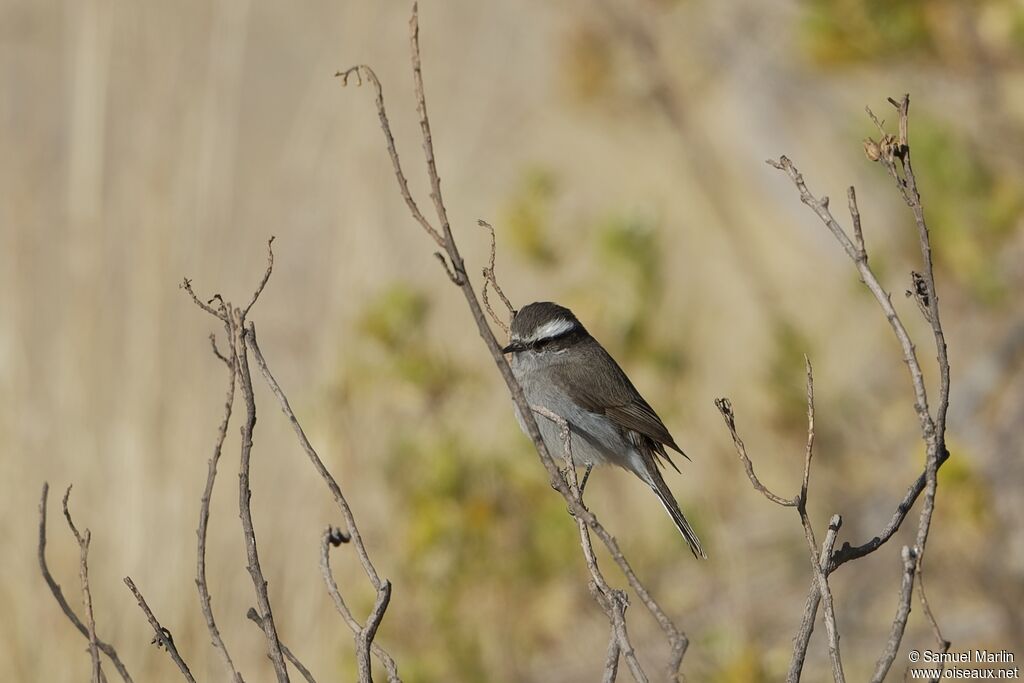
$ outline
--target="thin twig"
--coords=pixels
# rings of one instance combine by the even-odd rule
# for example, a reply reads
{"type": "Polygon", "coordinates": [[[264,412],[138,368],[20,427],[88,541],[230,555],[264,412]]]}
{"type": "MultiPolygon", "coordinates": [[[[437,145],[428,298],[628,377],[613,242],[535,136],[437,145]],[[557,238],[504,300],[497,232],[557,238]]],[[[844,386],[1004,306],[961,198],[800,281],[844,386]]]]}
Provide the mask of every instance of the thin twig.
{"type": "Polygon", "coordinates": [[[262,278],[251,298],[250,301],[243,310],[243,318],[248,314],[250,310],[256,302],[264,289],[273,271],[274,257],[272,245],[276,237],[272,236],[268,239],[267,246],[268,254],[266,269],[262,278]]]}
{"type": "Polygon", "coordinates": [[[803,476],[798,499],[798,509],[806,507],[808,492],[815,434],[814,425],[814,402],[813,369],[809,359],[805,354],[806,380],[806,392],[808,427],[803,476]]]}
{"type": "MultiPolygon", "coordinates": [[[[284,643],[281,644],[282,651],[288,660],[299,672],[308,683],[317,683],[310,672],[284,643]]],[[[263,621],[255,609],[250,607],[246,616],[261,628],[264,628],[263,621]]]]}
{"type": "MultiPolygon", "coordinates": [[[[337,610],[357,639],[362,631],[362,627],[352,614],[339,590],[330,566],[330,548],[350,541],[351,537],[332,527],[328,527],[322,536],[320,560],[321,572],[329,593],[337,610]]],[[[370,642],[370,650],[381,662],[385,668],[389,683],[400,683],[397,666],[392,657],[376,642],[370,642]]]]}
{"type": "MultiPolygon", "coordinates": [[[[196,583],[202,612],[214,647],[217,651],[232,679],[236,683],[244,683],[244,679],[236,669],[230,654],[217,626],[212,607],[206,573],[206,548],[211,500],[218,466],[232,413],[236,384],[236,365],[233,352],[230,358],[220,353],[217,347],[215,335],[211,334],[210,338],[214,354],[227,366],[229,378],[225,401],[223,418],[218,429],[212,456],[208,462],[207,478],[200,505],[199,521],[197,529],[197,566],[196,583]]],[[[234,338],[230,319],[225,324],[228,340],[234,338]]]]}
{"type": "Polygon", "coordinates": [[[495,271],[496,249],[496,241],[495,230],[491,224],[483,220],[478,220],[478,225],[484,228],[489,232],[490,240],[490,252],[488,264],[481,273],[485,279],[481,294],[484,306],[492,320],[503,329],[507,336],[510,335],[510,325],[515,316],[516,312],[510,301],[506,296],[497,281],[495,271]],[[494,311],[488,299],[488,286],[493,286],[509,313],[509,323],[505,323],[494,311]]]}
{"type": "Polygon", "coordinates": [[[443,238],[424,216],[412,196],[408,186],[408,182],[402,170],[395,142],[386,113],[381,83],[372,69],[365,65],[357,65],[346,70],[337,72],[335,76],[340,78],[343,86],[347,86],[351,75],[356,75],[360,86],[364,77],[371,83],[375,91],[377,108],[381,126],[384,132],[387,147],[399,186],[400,192],[414,218],[431,238],[441,247],[445,246],[443,238]]]}
{"type": "MultiPolygon", "coordinates": [[[[814,421],[815,414],[814,397],[813,372],[810,361],[805,355],[806,376],[807,418],[808,422],[804,472],[797,508],[807,541],[813,575],[824,604],[824,616],[834,683],[845,683],[845,676],[842,665],[839,644],[839,634],[834,605],[828,579],[828,572],[821,567],[813,527],[806,509],[807,495],[815,434],[814,421]]],[[[837,514],[830,519],[829,532],[834,543],[835,535],[841,524],[841,517],[837,514]]]]}
{"type": "Polygon", "coordinates": [[[85,529],[84,533],[80,533],[73,521],[69,510],[68,503],[72,487],[70,484],[66,490],[62,503],[63,512],[68,525],[78,544],[80,553],[79,572],[83,595],[83,604],[85,611],[91,661],[91,680],[95,683],[99,683],[103,676],[99,654],[98,643],[88,569],[88,553],[91,540],[91,533],[89,529],[85,529]]]}
{"type": "MultiPolygon", "coordinates": [[[[811,585],[805,605],[805,609],[797,636],[794,640],[794,649],[786,679],[787,683],[798,683],[800,680],[809,642],[813,630],[819,604],[821,600],[818,578],[816,574],[812,577],[811,585]]],[[[828,563],[841,525],[841,519],[838,515],[834,515],[827,531],[818,559],[818,565],[822,572],[827,572],[828,563]]]]}
{"type": "Polygon", "coordinates": [[[279,683],[288,683],[289,678],[274,620],[265,578],[260,563],[251,509],[250,464],[256,415],[255,399],[249,367],[244,315],[240,309],[235,308],[232,312],[232,325],[234,336],[234,349],[242,395],[246,409],[246,418],[241,427],[241,451],[239,475],[239,507],[247,558],[247,568],[252,580],[268,646],[268,654],[274,666],[279,683]]]}
{"type": "Polygon", "coordinates": [[[179,287],[187,292],[198,307],[222,321],[227,322],[227,319],[223,312],[213,309],[208,303],[204,303],[194,292],[189,278],[184,278],[179,287]]]}
{"type": "Polygon", "coordinates": [[[883,652],[878,661],[872,679],[872,683],[882,683],[886,676],[897,654],[911,609],[910,605],[917,562],[917,553],[908,546],[903,546],[901,553],[903,569],[897,613],[890,630],[890,634],[883,652]]]}
{"type": "Polygon", "coordinates": [[[357,636],[357,643],[356,652],[360,670],[366,673],[365,679],[368,683],[371,679],[371,664],[370,660],[371,646],[390,602],[392,591],[392,585],[389,580],[384,580],[377,593],[374,605],[366,624],[357,636]]]}
{"type": "Polygon", "coordinates": [[[291,425],[301,447],[318,473],[327,485],[344,518],[348,532],[364,570],[375,589],[379,590],[383,583],[367,552],[352,511],[336,480],[326,467],[307,437],[292,409],[286,395],[271,372],[258,344],[254,325],[250,321],[245,339],[259,369],[271,391],[277,399],[281,409],[291,425]]]}
{"type": "MultiPolygon", "coordinates": [[[[931,607],[926,594],[923,577],[923,564],[919,557],[916,569],[917,575],[917,582],[919,597],[925,615],[930,625],[940,652],[944,654],[948,652],[951,646],[951,641],[945,638],[932,611],[931,607]]],[[[942,675],[942,671],[946,662],[942,660],[937,674],[932,680],[937,682],[942,675]]]]}
{"type": "MultiPolygon", "coordinates": [[[[56,601],[65,615],[82,635],[91,643],[90,630],[80,619],[67,601],[60,586],[55,581],[49,569],[46,561],[45,552],[47,540],[47,501],[49,488],[48,483],[44,483],[39,507],[40,523],[39,521],[38,560],[43,577],[56,601]]],[[[125,683],[133,683],[132,679],[113,646],[101,640],[96,636],[96,647],[108,657],[125,683]]]]}
{"type": "MultiPolygon", "coordinates": [[[[808,423],[804,475],[797,507],[804,530],[810,556],[810,562],[819,593],[824,604],[825,614],[825,623],[834,681],[838,683],[845,683],[845,676],[842,665],[839,644],[839,633],[832,596],[828,581],[828,572],[821,567],[813,527],[806,509],[807,493],[815,432],[814,427],[814,408],[813,373],[810,361],[805,357],[807,377],[807,413],[808,423]]],[[[835,534],[841,525],[841,517],[837,514],[830,520],[829,531],[834,543],[835,534]]]]}
{"type": "MultiPolygon", "coordinates": [[[[619,652],[624,657],[632,675],[637,682],[647,681],[647,677],[637,658],[626,627],[624,613],[628,604],[623,593],[610,587],[599,568],[586,520],[577,518],[577,522],[585,561],[592,578],[591,588],[596,600],[606,613],[611,625],[613,634],[618,645],[616,656],[616,667],[619,652]]],[[[559,428],[563,446],[563,455],[566,466],[565,475],[571,492],[576,501],[583,507],[572,451],[571,431],[567,420],[543,406],[531,405],[532,411],[554,422],[559,428]]]]}
{"type": "Polygon", "coordinates": [[[788,683],[795,683],[799,681],[809,641],[821,596],[825,595],[825,620],[834,680],[838,683],[845,681],[839,646],[839,633],[831,593],[828,582],[829,562],[842,520],[838,514],[831,519],[825,541],[819,554],[814,532],[806,507],[810,478],[815,433],[814,424],[814,398],[813,369],[809,359],[805,355],[807,414],[808,425],[802,478],[799,492],[791,499],[787,499],[772,492],[763,485],[754,473],[752,462],[747,453],[746,448],[736,429],[734,413],[730,401],[724,398],[717,399],[715,403],[723,417],[752,485],[772,502],[785,507],[795,507],[799,515],[809,550],[813,579],[800,629],[794,645],[794,653],[787,679],[788,683]]]}
{"type": "MultiPolygon", "coordinates": [[[[910,486],[897,506],[891,519],[878,535],[860,545],[854,546],[847,542],[833,554],[830,564],[830,572],[848,562],[872,553],[882,546],[898,531],[906,517],[920,495],[925,489],[927,481],[927,472],[923,472],[910,486]]],[[[949,458],[949,452],[944,450],[939,456],[938,463],[939,467],[949,458]]]]}
{"type": "Polygon", "coordinates": [[[761,483],[754,471],[752,462],[747,453],[745,445],[737,432],[735,424],[735,416],[731,402],[728,398],[717,398],[714,402],[722,416],[730,433],[736,450],[743,464],[748,477],[754,488],[761,493],[769,500],[781,506],[788,507],[795,507],[799,501],[795,498],[791,499],[784,498],[774,493],[761,483]]]}
{"type": "Polygon", "coordinates": [[[854,237],[854,243],[857,250],[857,256],[858,260],[867,261],[867,254],[862,229],[861,218],[857,201],[855,187],[851,185],[848,189],[848,205],[853,227],[854,237]]]}
{"type": "Polygon", "coordinates": [[[163,627],[156,618],[131,578],[126,575],[124,582],[133,594],[155,633],[153,642],[167,651],[185,679],[191,683],[196,683],[187,665],[179,654],[169,630],[163,627]]]}

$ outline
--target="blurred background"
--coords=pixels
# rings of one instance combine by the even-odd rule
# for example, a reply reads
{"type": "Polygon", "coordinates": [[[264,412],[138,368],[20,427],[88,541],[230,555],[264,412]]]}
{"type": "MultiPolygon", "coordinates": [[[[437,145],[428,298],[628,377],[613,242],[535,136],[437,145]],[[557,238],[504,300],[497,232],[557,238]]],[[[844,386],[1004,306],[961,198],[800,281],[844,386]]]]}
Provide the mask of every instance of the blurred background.
{"type": "MultiPolygon", "coordinates": [[[[217,327],[177,287],[187,275],[201,294],[245,300],[264,269],[266,239],[277,235],[275,275],[253,313],[264,352],[308,433],[349,497],[379,570],[394,582],[393,602],[379,635],[408,681],[592,681],[601,671],[609,627],[588,593],[576,529],[514,418],[507,393],[467,313],[398,195],[369,89],[341,88],[334,71],[360,62],[380,75],[412,191],[429,207],[408,64],[408,2],[159,2],[1,0],[0,10],[0,486],[0,658],[13,681],[83,680],[89,670],[86,643],[59,612],[36,565],[37,504],[43,480],[51,482],[49,562],[72,604],[78,608],[77,549],[59,514],[59,496],[70,482],[75,521],[92,529],[91,574],[99,634],[117,647],[137,681],[178,679],[121,579],[130,573],[200,679],[224,677],[200,613],[194,583],[198,507],[227,381],[206,340],[217,327]]],[[[955,650],[1024,645],[1024,459],[1024,183],[1024,5],[1018,0],[909,0],[501,2],[422,2],[421,44],[439,168],[456,237],[474,275],[485,264],[489,244],[478,217],[497,226],[499,279],[517,307],[542,298],[569,305],[620,361],[693,459],[667,478],[712,557],[696,563],[654,497],[636,480],[612,469],[594,473],[586,498],[692,643],[682,669],[689,681],[768,681],[783,678],[811,577],[797,515],[764,501],[744,475],[712,399],[728,395],[761,479],[784,496],[798,489],[805,437],[803,353],[815,363],[818,439],[809,506],[820,535],[832,512],[845,516],[839,541],[863,542],[879,531],[924,463],[908,375],[888,326],[842,250],[766,158],[788,154],[845,222],[845,187],[856,184],[871,261],[911,330],[934,387],[932,336],[905,290],[920,258],[911,216],[882,168],[865,160],[860,140],[876,133],[862,108],[895,122],[887,97],[912,92],[910,141],[930,224],[953,375],[948,441],[953,457],[943,469],[925,576],[932,606],[955,650]]],[[[282,638],[322,680],[354,680],[352,640],[325,593],[317,565],[320,532],[341,520],[269,394],[259,381],[253,504],[261,554],[282,638]]],[[[261,632],[243,616],[253,601],[237,517],[237,421],[231,427],[213,504],[208,563],[214,610],[237,663],[250,682],[271,681],[261,632]]],[[[913,537],[917,511],[889,546],[832,575],[845,660],[850,680],[866,679],[887,637],[899,590],[899,547],[913,537]]],[[[627,614],[642,659],[656,672],[668,651],[653,621],[638,603],[627,614]]],[[[341,591],[364,614],[374,596],[345,547],[334,554],[341,591]]],[[[805,680],[829,678],[823,628],[813,638],[805,680]]],[[[934,643],[916,600],[902,652],[934,643]]],[[[901,653],[889,678],[901,681],[907,661],[901,653]]]]}

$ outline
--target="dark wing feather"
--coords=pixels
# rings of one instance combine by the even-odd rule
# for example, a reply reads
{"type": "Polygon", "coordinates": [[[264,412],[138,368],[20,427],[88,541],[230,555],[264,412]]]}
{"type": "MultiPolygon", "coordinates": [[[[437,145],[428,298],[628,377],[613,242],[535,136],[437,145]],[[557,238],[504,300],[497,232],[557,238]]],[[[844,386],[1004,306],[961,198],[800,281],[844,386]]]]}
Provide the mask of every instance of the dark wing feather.
{"type": "Polygon", "coordinates": [[[551,380],[574,398],[579,405],[588,411],[606,416],[622,428],[636,432],[650,440],[652,449],[678,470],[665,451],[665,445],[689,459],[679,447],[660,418],[653,409],[643,398],[616,362],[596,341],[589,340],[577,346],[573,353],[598,357],[589,359],[577,357],[573,363],[557,364],[551,368],[551,380]],[[606,364],[610,371],[598,374],[588,370],[593,364],[606,364]]]}

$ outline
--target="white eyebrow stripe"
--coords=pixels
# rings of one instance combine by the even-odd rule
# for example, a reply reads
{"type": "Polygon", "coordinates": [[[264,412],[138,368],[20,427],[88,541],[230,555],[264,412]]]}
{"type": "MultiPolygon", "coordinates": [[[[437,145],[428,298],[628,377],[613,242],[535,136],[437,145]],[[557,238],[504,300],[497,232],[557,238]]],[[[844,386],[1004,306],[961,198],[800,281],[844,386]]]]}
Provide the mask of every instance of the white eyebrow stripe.
{"type": "Polygon", "coordinates": [[[576,323],[572,320],[566,319],[556,319],[548,322],[538,328],[530,338],[531,341],[538,341],[543,339],[554,338],[572,330],[576,327],[576,323]]]}

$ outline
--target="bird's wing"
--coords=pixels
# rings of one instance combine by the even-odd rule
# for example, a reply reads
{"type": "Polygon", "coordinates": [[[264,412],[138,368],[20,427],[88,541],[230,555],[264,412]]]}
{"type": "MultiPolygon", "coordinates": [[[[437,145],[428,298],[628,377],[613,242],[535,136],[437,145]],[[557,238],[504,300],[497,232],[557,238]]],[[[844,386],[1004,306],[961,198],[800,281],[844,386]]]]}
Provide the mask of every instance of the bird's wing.
{"type": "Polygon", "coordinates": [[[689,459],[676,443],[667,428],[651,406],[645,401],[619,366],[603,348],[595,343],[584,352],[603,356],[611,372],[598,374],[588,370],[589,363],[573,363],[557,364],[551,368],[551,378],[554,383],[575,399],[577,403],[587,411],[604,415],[624,429],[633,431],[651,440],[653,450],[664,458],[678,471],[663,449],[666,445],[689,459]]]}

